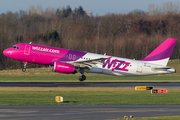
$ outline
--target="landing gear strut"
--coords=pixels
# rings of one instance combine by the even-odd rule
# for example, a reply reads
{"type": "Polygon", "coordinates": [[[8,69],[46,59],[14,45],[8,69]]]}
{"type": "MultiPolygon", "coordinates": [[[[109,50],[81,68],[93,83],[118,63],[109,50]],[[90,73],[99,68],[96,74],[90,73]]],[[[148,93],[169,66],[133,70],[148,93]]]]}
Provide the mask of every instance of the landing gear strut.
{"type": "Polygon", "coordinates": [[[26,68],[27,62],[25,62],[24,67],[22,70],[24,73],[26,70],[26,68]]]}
{"type": "Polygon", "coordinates": [[[80,82],[81,80],[81,82],[85,80],[86,80],[86,76],[84,74],[84,68],[80,68],[81,77],[80,75],[79,80],[80,82]]]}

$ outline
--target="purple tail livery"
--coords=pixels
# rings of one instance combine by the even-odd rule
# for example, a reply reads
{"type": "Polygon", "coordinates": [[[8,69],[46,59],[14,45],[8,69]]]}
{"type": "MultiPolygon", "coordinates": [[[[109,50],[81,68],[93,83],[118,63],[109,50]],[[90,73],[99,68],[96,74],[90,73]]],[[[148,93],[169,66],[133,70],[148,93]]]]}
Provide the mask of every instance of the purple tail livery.
{"type": "Polygon", "coordinates": [[[159,64],[167,65],[167,63],[170,57],[174,47],[176,43],[177,39],[171,38],[169,38],[166,40],[152,52],[145,58],[141,60],[144,61],[151,61],[151,64],[154,60],[155,63],[159,61],[159,64]]]}
{"type": "Polygon", "coordinates": [[[136,76],[153,75],[173,73],[176,71],[175,69],[170,67],[166,66],[170,57],[174,47],[177,40],[173,38],[169,38],[166,40],[153,51],[148,56],[141,60],[137,60],[118,57],[98,54],[86,52],[72,50],[53,47],[27,43],[22,43],[13,45],[12,47],[5,50],[3,52],[4,55],[12,59],[13,59],[25,62],[24,67],[22,70],[24,72],[26,71],[26,67],[28,63],[34,63],[39,64],[48,65],[52,66],[52,71],[65,74],[74,74],[80,72],[81,76],[79,78],[80,81],[83,81],[87,78],[84,74],[85,72],[105,74],[111,75],[122,76],[136,76]]]}

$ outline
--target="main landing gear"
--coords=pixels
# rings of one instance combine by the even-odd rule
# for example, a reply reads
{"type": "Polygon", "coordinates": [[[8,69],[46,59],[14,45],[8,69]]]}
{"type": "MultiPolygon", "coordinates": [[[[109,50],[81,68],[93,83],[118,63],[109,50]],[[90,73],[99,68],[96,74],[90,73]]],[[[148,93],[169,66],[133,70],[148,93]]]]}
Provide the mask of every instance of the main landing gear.
{"type": "Polygon", "coordinates": [[[24,73],[26,70],[26,68],[27,62],[25,62],[24,67],[22,70],[24,73]]]}
{"type": "Polygon", "coordinates": [[[85,80],[86,80],[86,76],[85,75],[81,75],[79,78],[79,82],[80,80],[81,82],[85,80]]]}
{"type": "Polygon", "coordinates": [[[80,75],[79,80],[80,82],[81,80],[81,82],[85,80],[86,80],[86,76],[84,74],[84,68],[80,68],[81,77],[80,75]]]}

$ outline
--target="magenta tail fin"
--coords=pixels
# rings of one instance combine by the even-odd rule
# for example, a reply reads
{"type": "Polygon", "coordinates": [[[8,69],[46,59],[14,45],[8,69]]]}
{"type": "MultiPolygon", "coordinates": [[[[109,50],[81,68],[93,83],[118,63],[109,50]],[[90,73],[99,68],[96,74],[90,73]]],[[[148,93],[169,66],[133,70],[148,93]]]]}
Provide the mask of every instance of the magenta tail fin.
{"type": "Polygon", "coordinates": [[[170,57],[174,47],[177,40],[178,39],[173,38],[169,38],[167,39],[152,52],[146,57],[140,61],[148,61],[152,63],[154,62],[155,63],[163,65],[167,65],[167,63],[170,57]]]}

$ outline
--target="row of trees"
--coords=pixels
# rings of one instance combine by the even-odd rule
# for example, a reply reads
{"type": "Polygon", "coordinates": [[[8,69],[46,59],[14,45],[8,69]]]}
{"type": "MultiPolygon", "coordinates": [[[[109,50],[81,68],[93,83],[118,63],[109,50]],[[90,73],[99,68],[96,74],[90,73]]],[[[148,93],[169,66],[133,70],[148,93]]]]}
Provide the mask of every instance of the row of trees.
{"type": "MultiPolygon", "coordinates": [[[[166,39],[169,37],[176,38],[180,39],[180,13],[178,12],[174,13],[170,11],[162,15],[156,14],[153,15],[143,11],[139,10],[135,10],[126,14],[117,14],[109,13],[105,15],[101,16],[88,16],[85,12],[81,6],[73,11],[69,5],[66,8],[54,10],[49,8],[44,11],[39,7],[31,7],[29,12],[24,11],[20,10],[21,11],[15,13],[9,12],[0,15],[0,58],[0,69],[6,69],[23,68],[23,63],[18,61],[12,60],[8,58],[3,55],[3,50],[17,43],[27,43],[31,42],[35,44],[39,44],[76,50],[85,51],[102,54],[106,53],[108,55],[116,56],[134,59],[142,59],[146,56],[166,39]]],[[[178,40],[172,54],[171,59],[180,59],[180,43],[178,40]]],[[[42,65],[28,64],[28,67],[38,67],[42,65]]]]}

